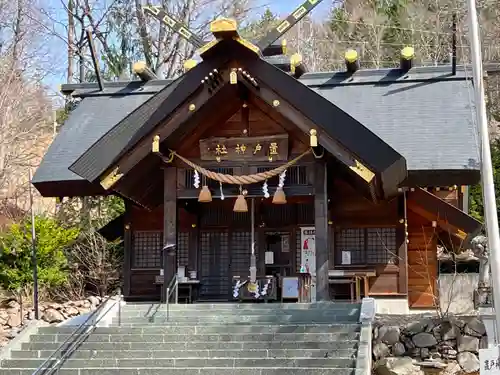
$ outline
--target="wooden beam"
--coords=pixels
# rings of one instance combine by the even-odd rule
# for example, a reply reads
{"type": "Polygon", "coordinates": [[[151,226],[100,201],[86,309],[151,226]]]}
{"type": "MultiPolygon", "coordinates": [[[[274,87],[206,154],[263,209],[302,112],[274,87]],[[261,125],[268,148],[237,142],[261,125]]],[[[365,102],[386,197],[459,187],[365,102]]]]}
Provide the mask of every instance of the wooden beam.
{"type": "MultiPolygon", "coordinates": [[[[173,167],[164,168],[164,179],[163,222],[163,248],[164,247],[174,244],[177,248],[177,168],[173,167]]],[[[163,259],[164,279],[163,288],[166,288],[177,271],[176,262],[176,253],[170,253],[163,251],[163,259]]],[[[163,289],[162,298],[162,302],[166,303],[165,295],[166,291],[163,289]]]]}
{"type": "Polygon", "coordinates": [[[396,228],[396,241],[399,269],[398,288],[398,292],[402,294],[407,294],[408,290],[408,277],[407,250],[406,234],[407,230],[406,209],[406,202],[405,197],[403,193],[398,196],[398,213],[400,213],[398,219],[398,224],[396,228]],[[401,219],[404,222],[399,222],[401,219]]]}
{"type": "Polygon", "coordinates": [[[90,48],[91,56],[99,88],[100,91],[103,91],[104,87],[104,81],[101,74],[98,59],[97,53],[92,35],[92,29],[87,27],[86,32],[88,41],[90,48]]]}
{"type": "Polygon", "coordinates": [[[316,260],[316,297],[317,301],[329,301],[329,254],[328,205],[327,182],[327,169],[325,160],[318,160],[315,172],[314,192],[315,232],[316,260]]]}

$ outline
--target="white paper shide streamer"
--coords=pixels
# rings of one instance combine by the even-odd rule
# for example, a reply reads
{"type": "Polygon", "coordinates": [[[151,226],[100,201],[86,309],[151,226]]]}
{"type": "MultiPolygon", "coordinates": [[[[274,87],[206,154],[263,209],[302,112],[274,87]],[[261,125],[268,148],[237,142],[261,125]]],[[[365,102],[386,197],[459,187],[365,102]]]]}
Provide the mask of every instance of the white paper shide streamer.
{"type": "Polygon", "coordinates": [[[279,188],[283,188],[285,181],[286,174],[286,170],[284,170],[279,176],[279,182],[278,186],[279,188]]]}
{"type": "Polygon", "coordinates": [[[266,179],[262,187],[262,190],[265,198],[269,198],[270,196],[268,189],[268,186],[267,181],[266,179]]]}
{"type": "Polygon", "coordinates": [[[267,279],[266,283],[263,287],[261,293],[262,297],[263,296],[267,295],[267,292],[271,283],[271,279],[267,279]]]}
{"type": "Polygon", "coordinates": [[[225,199],[225,196],[224,196],[222,183],[220,183],[220,199],[223,200],[225,199]]]}
{"type": "Polygon", "coordinates": [[[193,181],[193,185],[197,190],[200,186],[200,176],[198,172],[195,169],[193,177],[194,183],[193,181]]]}

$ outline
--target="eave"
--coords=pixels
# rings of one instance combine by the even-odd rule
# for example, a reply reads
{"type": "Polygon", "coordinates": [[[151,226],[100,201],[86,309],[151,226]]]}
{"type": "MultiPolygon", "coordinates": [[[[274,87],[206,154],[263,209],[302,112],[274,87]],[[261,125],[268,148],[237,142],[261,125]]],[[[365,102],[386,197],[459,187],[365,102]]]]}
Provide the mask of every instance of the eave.
{"type": "Polygon", "coordinates": [[[459,239],[464,243],[468,242],[481,231],[483,224],[458,208],[429,192],[421,188],[413,188],[407,194],[407,204],[409,209],[421,216],[430,221],[435,221],[437,225],[443,230],[459,239]]]}

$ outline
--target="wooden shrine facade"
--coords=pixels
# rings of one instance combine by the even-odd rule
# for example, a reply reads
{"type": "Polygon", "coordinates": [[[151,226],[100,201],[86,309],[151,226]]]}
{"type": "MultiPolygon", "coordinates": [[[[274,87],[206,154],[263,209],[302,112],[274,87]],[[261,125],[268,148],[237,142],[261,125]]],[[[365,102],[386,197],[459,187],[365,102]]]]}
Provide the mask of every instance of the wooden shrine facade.
{"type": "MultiPolygon", "coordinates": [[[[464,244],[481,229],[481,224],[460,210],[461,186],[477,182],[475,170],[409,170],[406,157],[389,143],[314,88],[317,83],[306,85],[293,75],[266,61],[257,47],[239,37],[233,23],[222,20],[213,25],[215,39],[200,50],[202,62],[189,68],[181,77],[154,88],[154,82],[128,94],[123,87],[116,94],[134,99],[134,105],[129,112],[118,114],[105,107],[102,119],[113,118],[109,127],[90,134],[101,134],[76,155],[72,154],[71,164],[63,171],[68,175],[64,183],[41,180],[35,186],[46,195],[62,196],[116,194],[124,198],[127,206],[126,213],[101,231],[124,239],[124,294],[126,299],[158,300],[164,295],[164,285],[177,276],[180,266],[196,272],[200,285],[199,298],[209,300],[230,300],[234,277],[248,278],[254,258],[257,275],[293,276],[304,273],[315,273],[315,299],[320,301],[344,297],[347,284],[335,282],[347,275],[365,275],[361,291],[364,295],[408,298],[411,307],[430,307],[437,301],[437,245],[440,240],[454,245],[464,244]],[[310,270],[304,258],[304,228],[314,233],[314,267],[310,270]],[[439,173],[440,191],[430,191],[419,187],[434,185],[427,177],[439,173]],[[144,88],[152,90],[148,100],[135,100],[144,88]],[[162,271],[164,284],[157,281],[162,271]]],[[[98,95],[91,93],[71,115],[78,126],[78,116],[86,116],[85,105],[94,113],[98,95]]],[[[58,137],[71,146],[70,128],[64,128],[58,137]]],[[[65,148],[62,140],[54,150],[65,148]]]]}

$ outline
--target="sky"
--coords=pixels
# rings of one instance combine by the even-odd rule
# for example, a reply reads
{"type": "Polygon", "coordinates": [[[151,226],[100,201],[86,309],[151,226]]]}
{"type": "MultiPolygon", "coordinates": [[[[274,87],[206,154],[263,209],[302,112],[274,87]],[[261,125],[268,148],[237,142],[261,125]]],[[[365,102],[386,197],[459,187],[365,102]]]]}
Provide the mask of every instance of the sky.
{"type": "MultiPolygon", "coordinates": [[[[45,78],[44,82],[48,87],[51,94],[58,96],[58,86],[65,81],[66,65],[66,56],[67,50],[65,44],[55,36],[50,43],[52,51],[61,51],[55,54],[57,61],[53,61],[53,67],[58,67],[57,71],[52,70],[53,73],[45,78]]],[[[272,12],[282,17],[286,16],[298,7],[304,0],[257,0],[257,7],[260,8],[256,13],[262,14],[266,8],[270,8],[272,12]]],[[[66,24],[66,14],[61,4],[60,0],[46,0],[51,8],[51,12],[62,24],[66,24]]],[[[325,18],[332,6],[334,0],[325,0],[314,9],[311,14],[314,18],[325,18]]],[[[62,27],[58,26],[56,21],[54,28],[58,34],[64,35],[65,31],[62,27]]],[[[157,2],[153,0],[153,4],[157,2]]]]}

